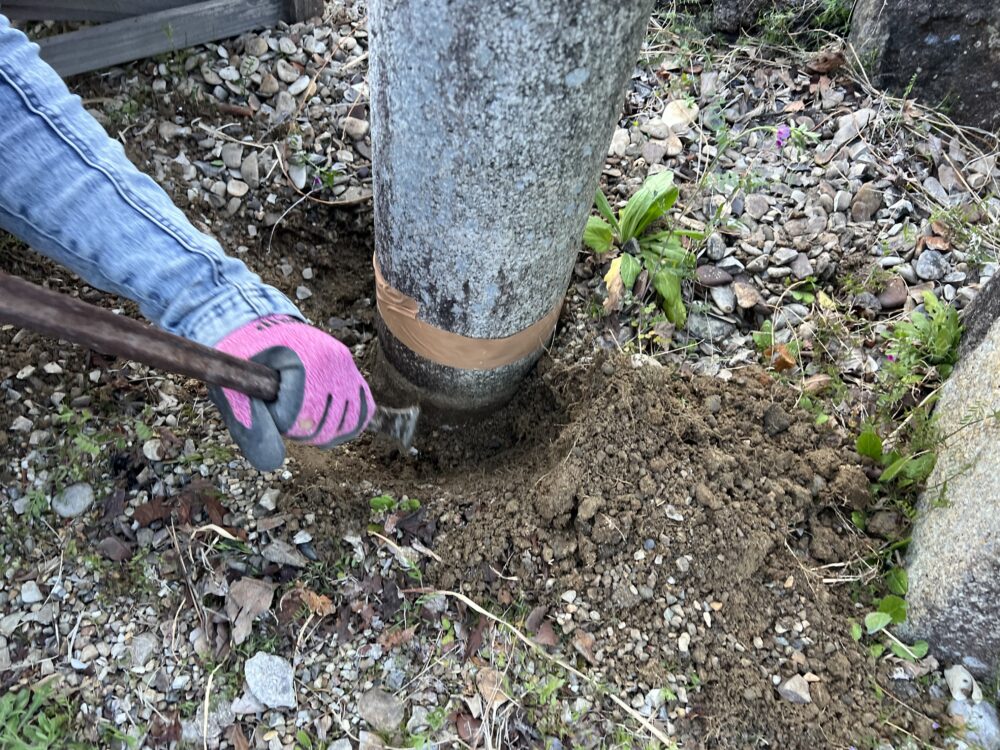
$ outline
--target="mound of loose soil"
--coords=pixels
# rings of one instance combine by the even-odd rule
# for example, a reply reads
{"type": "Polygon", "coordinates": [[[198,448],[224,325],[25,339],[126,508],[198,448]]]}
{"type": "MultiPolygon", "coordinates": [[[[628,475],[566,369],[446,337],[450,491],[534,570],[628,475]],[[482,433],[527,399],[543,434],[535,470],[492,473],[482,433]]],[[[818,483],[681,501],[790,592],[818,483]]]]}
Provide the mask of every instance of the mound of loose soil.
{"type": "Polygon", "coordinates": [[[550,605],[567,637],[592,646],[594,667],[605,681],[634,696],[667,684],[667,673],[693,674],[702,687],[677,725],[680,736],[700,747],[844,747],[881,734],[871,666],[848,636],[847,620],[854,608],[847,589],[824,586],[810,569],[834,559],[847,559],[863,549],[864,541],[841,525],[834,510],[844,499],[867,492],[864,476],[836,435],[794,411],[794,397],[762,375],[743,375],[727,383],[655,367],[634,368],[619,360],[567,367],[546,359],[515,402],[489,422],[472,427],[433,431],[419,439],[420,457],[407,460],[384,445],[368,443],[334,455],[298,450],[307,489],[300,500],[329,520],[332,540],[365,521],[371,491],[419,497],[436,527],[431,547],[442,560],[426,569],[425,583],[487,600],[550,605]],[[810,681],[811,704],[796,705],[779,697],[773,680],[796,674],[810,681]]]}

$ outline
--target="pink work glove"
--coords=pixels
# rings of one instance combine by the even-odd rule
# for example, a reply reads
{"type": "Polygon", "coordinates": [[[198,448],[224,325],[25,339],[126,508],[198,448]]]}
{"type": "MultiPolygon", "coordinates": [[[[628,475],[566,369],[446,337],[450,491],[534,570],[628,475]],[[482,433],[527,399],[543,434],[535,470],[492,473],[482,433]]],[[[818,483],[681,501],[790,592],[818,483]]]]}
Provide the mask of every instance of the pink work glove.
{"type": "Polygon", "coordinates": [[[286,452],[281,436],[324,448],[332,447],[355,438],[365,429],[374,413],[375,407],[368,385],[358,370],[348,349],[338,341],[320,330],[289,316],[275,315],[258,319],[230,333],[215,346],[223,352],[269,366],[280,374],[278,398],[269,404],[239,392],[212,386],[208,393],[221,412],[228,429],[247,460],[259,470],[270,471],[281,466],[286,452]]]}

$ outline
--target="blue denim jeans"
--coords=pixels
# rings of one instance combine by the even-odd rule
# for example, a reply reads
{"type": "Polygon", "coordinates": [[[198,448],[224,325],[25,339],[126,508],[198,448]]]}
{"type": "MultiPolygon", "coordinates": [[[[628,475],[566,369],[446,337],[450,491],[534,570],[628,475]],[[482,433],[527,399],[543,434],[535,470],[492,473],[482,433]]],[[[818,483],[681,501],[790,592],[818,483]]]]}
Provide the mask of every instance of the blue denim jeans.
{"type": "Polygon", "coordinates": [[[227,256],[216,240],[196,230],[153,179],[137,170],[127,158],[121,145],[107,136],[100,124],[85,111],[78,96],[72,95],[57,74],[38,55],[38,48],[0,14],[0,226],[50,258],[70,268],[91,285],[137,301],[144,316],[163,329],[211,346],[242,324],[271,313],[302,317],[293,303],[277,289],[266,285],[239,260],[227,256]]]}

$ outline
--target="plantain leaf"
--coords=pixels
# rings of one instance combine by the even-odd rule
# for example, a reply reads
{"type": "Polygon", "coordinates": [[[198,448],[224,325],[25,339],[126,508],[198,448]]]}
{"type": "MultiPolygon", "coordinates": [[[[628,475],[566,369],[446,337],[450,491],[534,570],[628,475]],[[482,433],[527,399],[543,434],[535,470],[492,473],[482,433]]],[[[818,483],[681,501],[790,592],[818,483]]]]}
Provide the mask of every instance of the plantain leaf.
{"type": "Polygon", "coordinates": [[[619,223],[606,197],[598,187],[595,197],[595,204],[599,212],[615,231],[619,231],[619,223]]]}
{"type": "Polygon", "coordinates": [[[619,231],[620,239],[623,243],[633,238],[638,238],[649,225],[668,211],[676,201],[679,195],[679,190],[673,183],[673,174],[667,170],[647,179],[640,188],[629,200],[622,210],[619,231]]]}
{"type": "Polygon", "coordinates": [[[879,481],[883,483],[892,482],[911,460],[910,456],[905,456],[897,459],[890,464],[881,475],[879,481]]]}
{"type": "Polygon", "coordinates": [[[607,252],[612,248],[613,244],[612,229],[604,220],[594,216],[589,216],[583,237],[584,244],[598,254],[602,254],[607,252]]]}
{"type": "Polygon", "coordinates": [[[621,257],[622,261],[620,268],[620,274],[623,286],[626,291],[630,291],[634,285],[637,278],[641,270],[641,265],[638,259],[628,253],[624,253],[621,257]]]}
{"type": "Polygon", "coordinates": [[[680,278],[676,273],[666,268],[661,268],[654,270],[647,264],[647,268],[650,268],[652,275],[652,281],[654,288],[663,300],[662,307],[669,321],[679,328],[683,326],[686,320],[686,311],[681,294],[680,278]]]}

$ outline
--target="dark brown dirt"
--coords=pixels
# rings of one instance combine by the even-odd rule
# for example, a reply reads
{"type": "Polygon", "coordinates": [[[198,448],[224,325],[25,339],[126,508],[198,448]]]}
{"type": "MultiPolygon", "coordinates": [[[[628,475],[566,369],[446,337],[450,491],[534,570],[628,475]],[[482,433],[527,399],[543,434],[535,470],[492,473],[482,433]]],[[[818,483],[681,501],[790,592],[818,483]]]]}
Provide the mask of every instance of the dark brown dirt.
{"type": "Polygon", "coordinates": [[[305,486],[300,501],[328,519],[330,537],[363,530],[372,492],[420,498],[437,529],[431,546],[443,562],[430,564],[423,579],[428,586],[459,590],[479,600],[566,609],[559,595],[576,590],[576,626],[596,637],[597,672],[631,696],[665,685],[667,673],[696,675],[702,687],[677,725],[680,736],[700,747],[847,747],[884,734],[873,684],[877,671],[848,636],[848,618],[855,612],[848,589],[823,586],[813,568],[830,561],[849,559],[865,550],[865,540],[842,526],[834,509],[867,486],[835,434],[814,427],[808,417],[794,412],[794,396],[752,374],[725,383],[658,368],[631,369],[624,360],[565,367],[546,359],[513,404],[489,422],[458,431],[437,430],[419,440],[420,458],[405,460],[383,445],[361,443],[335,455],[298,450],[305,486]],[[771,676],[788,677],[796,673],[815,675],[810,706],[792,705],[778,697],[771,676]],[[788,415],[788,428],[768,436],[764,415],[770,409],[788,415]],[[684,623],[666,621],[665,608],[680,603],[684,623]],[[678,635],[691,633],[689,654],[677,649],[678,635]]]}

